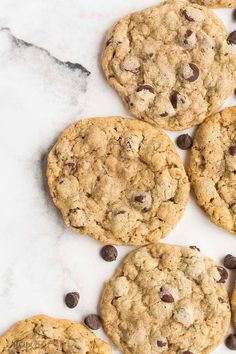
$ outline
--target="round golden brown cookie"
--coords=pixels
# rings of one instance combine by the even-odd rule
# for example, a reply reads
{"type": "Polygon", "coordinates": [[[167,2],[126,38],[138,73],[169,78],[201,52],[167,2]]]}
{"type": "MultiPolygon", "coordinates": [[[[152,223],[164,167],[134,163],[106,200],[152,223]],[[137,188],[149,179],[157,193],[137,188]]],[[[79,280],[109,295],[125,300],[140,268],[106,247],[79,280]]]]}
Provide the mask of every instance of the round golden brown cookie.
{"type": "Polygon", "coordinates": [[[56,354],[90,354],[111,354],[112,350],[110,346],[98,338],[82,324],[66,320],[55,319],[41,315],[18,322],[11,328],[0,339],[0,354],[56,354]]]}
{"type": "Polygon", "coordinates": [[[232,8],[236,7],[236,0],[190,0],[190,2],[195,3],[199,3],[197,4],[203,5],[207,7],[214,8],[224,7],[228,7],[232,8]]]}
{"type": "Polygon", "coordinates": [[[169,130],[181,130],[201,123],[205,118],[219,109],[224,101],[232,92],[235,86],[236,58],[233,54],[231,46],[227,43],[228,34],[222,22],[215,14],[205,7],[180,1],[169,1],[161,4],[127,16],[115,24],[107,35],[102,56],[102,66],[106,77],[111,86],[118,92],[132,114],[136,117],[169,130]]]}
{"type": "Polygon", "coordinates": [[[195,137],[190,160],[189,169],[189,175],[192,187],[198,202],[203,209],[207,212],[212,222],[232,233],[236,235],[236,107],[230,107],[208,118],[198,129],[195,137]]]}
{"type": "Polygon", "coordinates": [[[232,315],[232,319],[235,330],[236,330],[236,283],[235,286],[231,299],[232,315]]]}
{"type": "Polygon", "coordinates": [[[188,198],[189,190],[189,183],[182,163],[171,140],[160,130],[144,122],[116,117],[108,117],[83,120],[67,128],[61,136],[49,155],[47,172],[50,191],[56,205],[61,211],[66,225],[78,232],[89,235],[103,243],[141,245],[156,242],[170,232],[182,215],[188,198]]]}
{"type": "Polygon", "coordinates": [[[209,258],[203,256],[197,249],[164,244],[157,244],[143,247],[130,253],[123,263],[117,270],[115,274],[105,285],[100,305],[104,328],[107,334],[123,353],[128,354],[154,353],[183,354],[206,354],[212,351],[222,340],[227,331],[230,320],[230,310],[226,288],[223,283],[225,270],[209,258]]]}

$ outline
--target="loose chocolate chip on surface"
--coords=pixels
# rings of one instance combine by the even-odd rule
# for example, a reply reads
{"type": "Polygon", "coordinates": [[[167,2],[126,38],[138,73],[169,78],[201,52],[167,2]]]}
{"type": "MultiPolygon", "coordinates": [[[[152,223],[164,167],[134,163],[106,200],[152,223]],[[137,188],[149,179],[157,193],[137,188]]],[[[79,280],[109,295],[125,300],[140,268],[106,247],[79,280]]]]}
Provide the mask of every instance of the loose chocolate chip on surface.
{"type": "Polygon", "coordinates": [[[236,335],[232,334],[228,336],[225,342],[226,346],[230,349],[232,350],[236,350],[236,335]]]}
{"type": "Polygon", "coordinates": [[[218,266],[217,269],[221,277],[217,282],[220,283],[225,283],[228,277],[228,273],[225,268],[224,268],[220,266],[218,266]]]}
{"type": "Polygon", "coordinates": [[[194,246],[190,246],[188,247],[194,250],[196,250],[200,252],[200,249],[196,246],[192,245],[194,246]]]}
{"type": "Polygon", "coordinates": [[[66,304],[68,308],[75,308],[77,306],[80,296],[78,292],[71,292],[67,294],[66,293],[65,300],[65,304],[66,304]]]}
{"type": "Polygon", "coordinates": [[[97,329],[101,328],[101,319],[98,315],[94,314],[92,314],[88,315],[84,320],[84,322],[90,329],[94,330],[98,330],[97,329]]]}
{"type": "Polygon", "coordinates": [[[185,77],[183,78],[190,82],[193,82],[197,80],[199,76],[199,68],[193,63],[189,63],[189,67],[191,68],[192,72],[193,73],[189,76],[190,75],[185,76],[187,75],[182,76],[185,77]]]}
{"type": "Polygon", "coordinates": [[[170,303],[174,302],[174,299],[172,295],[170,294],[165,294],[163,295],[162,295],[161,299],[163,302],[170,303]]]}
{"type": "Polygon", "coordinates": [[[144,85],[140,85],[137,89],[137,93],[138,92],[145,90],[146,90],[154,94],[154,92],[155,92],[153,87],[152,86],[147,84],[142,84],[144,85]]]}
{"type": "Polygon", "coordinates": [[[234,9],[233,12],[233,19],[236,20],[236,9],[234,9]]]}
{"type": "Polygon", "coordinates": [[[192,147],[193,141],[192,137],[190,135],[186,134],[181,134],[183,135],[178,136],[176,141],[177,145],[180,149],[186,150],[192,147]]]}
{"type": "Polygon", "coordinates": [[[224,266],[229,269],[236,269],[236,257],[232,255],[229,254],[225,256],[224,261],[224,266]]]}
{"type": "Polygon", "coordinates": [[[183,10],[182,13],[182,14],[188,21],[192,22],[195,20],[187,14],[187,10],[183,10]]]}
{"type": "Polygon", "coordinates": [[[228,37],[227,39],[228,43],[232,44],[236,44],[236,30],[232,32],[231,32],[228,37]]]}
{"type": "Polygon", "coordinates": [[[235,154],[236,156],[236,146],[230,146],[228,151],[230,155],[234,156],[235,154]]]}
{"type": "Polygon", "coordinates": [[[118,253],[116,248],[112,245],[108,245],[104,246],[101,250],[101,256],[105,261],[110,262],[115,261],[117,257],[118,253]]]}

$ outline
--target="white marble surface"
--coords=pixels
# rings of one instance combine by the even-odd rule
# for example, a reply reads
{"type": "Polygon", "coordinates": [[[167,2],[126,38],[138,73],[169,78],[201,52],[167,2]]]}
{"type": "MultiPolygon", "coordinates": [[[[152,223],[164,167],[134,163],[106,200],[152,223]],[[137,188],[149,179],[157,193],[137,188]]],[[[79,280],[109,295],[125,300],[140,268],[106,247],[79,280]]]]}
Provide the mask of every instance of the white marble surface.
{"type": "MultiPolygon", "coordinates": [[[[86,117],[114,114],[128,115],[120,100],[104,80],[99,63],[99,55],[101,44],[105,31],[115,20],[131,11],[155,4],[154,0],[139,1],[101,0],[0,0],[0,27],[9,27],[15,36],[48,50],[54,56],[63,61],[79,62],[92,73],[88,78],[77,71],[73,73],[55,63],[43,53],[34,49],[18,49],[14,47],[7,36],[0,33],[0,156],[1,160],[0,177],[0,327],[1,333],[17,320],[39,313],[81,321],[86,314],[96,312],[102,284],[113,272],[118,263],[130,249],[130,247],[119,247],[119,260],[111,264],[104,262],[99,256],[100,244],[87,237],[82,237],[67,230],[64,226],[48,195],[45,178],[45,155],[59,132],[72,121],[86,117]],[[81,298],[77,308],[70,310],[62,303],[65,292],[74,290],[80,291],[81,298]]],[[[191,198],[183,218],[171,235],[166,238],[166,242],[188,245],[197,244],[206,254],[215,258],[220,262],[226,253],[236,253],[236,238],[228,234],[211,223],[191,198]]],[[[236,24],[231,21],[232,10],[218,10],[217,13],[221,16],[229,30],[235,29],[236,24]]],[[[222,344],[214,353],[225,354],[229,352],[222,344]]],[[[227,105],[236,104],[236,99],[228,100],[227,105]]],[[[101,330],[96,333],[103,338],[106,338],[101,330]]],[[[229,283],[232,283],[235,274],[231,274],[229,283]]],[[[179,134],[170,133],[173,138],[179,134]]],[[[181,152],[182,156],[185,160],[185,154],[181,152]]]]}

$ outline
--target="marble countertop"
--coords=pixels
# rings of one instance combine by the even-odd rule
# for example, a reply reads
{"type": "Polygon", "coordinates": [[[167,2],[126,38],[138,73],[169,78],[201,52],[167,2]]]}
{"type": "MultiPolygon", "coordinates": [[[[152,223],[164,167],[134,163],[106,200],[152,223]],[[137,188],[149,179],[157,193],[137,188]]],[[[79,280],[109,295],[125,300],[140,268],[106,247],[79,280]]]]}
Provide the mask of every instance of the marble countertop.
{"type": "MultiPolygon", "coordinates": [[[[42,313],[52,316],[77,320],[83,320],[84,316],[98,311],[97,306],[102,286],[105,280],[112,275],[117,265],[132,247],[118,247],[119,256],[117,261],[110,264],[103,261],[99,255],[101,245],[88,237],[81,237],[66,229],[59,214],[53,205],[46,188],[45,170],[46,154],[61,130],[73,121],[91,116],[128,115],[119,98],[107,84],[100,69],[99,56],[102,40],[107,29],[120,17],[130,12],[155,4],[156,0],[137,1],[95,0],[0,0],[0,71],[0,156],[1,160],[0,187],[0,285],[0,333],[4,332],[8,327],[16,321],[35,314],[42,313]],[[72,310],[67,308],[63,302],[63,295],[69,291],[79,291],[81,297],[78,307],[72,310]],[[80,63],[73,70],[64,63],[80,63]],[[17,38],[34,45],[27,46],[13,38],[17,38]]],[[[225,254],[235,251],[236,239],[211,223],[191,198],[187,209],[181,221],[171,234],[166,238],[166,242],[186,245],[197,244],[204,253],[220,261],[225,254]]],[[[231,20],[232,10],[217,10],[229,30],[235,29],[235,23],[231,20]]],[[[214,353],[225,354],[229,351],[222,345],[214,353]]],[[[236,104],[236,100],[232,98],[227,101],[226,105],[236,104]]],[[[101,338],[107,339],[100,329],[97,333],[101,338]]],[[[171,138],[175,138],[179,133],[170,133],[171,138]]],[[[179,151],[185,161],[185,153],[179,151]]],[[[232,275],[229,284],[233,282],[232,275]]],[[[120,352],[114,349],[114,353],[120,352]]]]}

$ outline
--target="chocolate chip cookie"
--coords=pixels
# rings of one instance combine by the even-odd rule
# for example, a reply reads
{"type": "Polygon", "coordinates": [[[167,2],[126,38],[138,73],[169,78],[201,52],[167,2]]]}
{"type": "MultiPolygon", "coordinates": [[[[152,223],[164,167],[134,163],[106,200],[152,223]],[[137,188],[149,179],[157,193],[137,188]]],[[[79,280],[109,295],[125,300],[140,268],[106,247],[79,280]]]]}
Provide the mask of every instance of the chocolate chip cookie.
{"type": "Polygon", "coordinates": [[[231,299],[232,315],[232,319],[235,330],[236,330],[236,285],[235,283],[235,288],[232,295],[231,299]]]}
{"type": "Polygon", "coordinates": [[[111,354],[112,350],[110,346],[98,338],[82,324],[73,322],[68,320],[63,320],[55,319],[40,315],[18,322],[4,335],[0,339],[0,353],[3,354],[35,354],[61,354],[90,354],[111,354]]]}
{"type": "Polygon", "coordinates": [[[231,8],[236,7],[236,0],[190,0],[190,2],[195,3],[199,3],[197,4],[203,5],[207,7],[213,8],[224,7],[229,7],[231,8]]]}
{"type": "Polygon", "coordinates": [[[177,153],[174,145],[164,132],[144,122],[116,117],[82,120],[66,129],[48,156],[48,167],[47,172],[50,191],[56,205],[62,213],[66,225],[75,231],[91,236],[103,243],[112,244],[119,244],[142,245],[157,241],[170,232],[182,215],[188,198],[189,190],[189,183],[182,163],[177,153]]]}
{"type": "Polygon", "coordinates": [[[161,4],[127,16],[114,25],[107,35],[105,42],[105,47],[102,54],[102,66],[106,77],[111,86],[118,92],[132,114],[136,117],[169,130],[179,130],[191,127],[202,122],[205,118],[219,109],[226,98],[233,92],[236,69],[236,57],[232,54],[232,49],[227,42],[228,34],[222,22],[215,14],[205,7],[180,1],[168,1],[161,4]]]}
{"type": "Polygon", "coordinates": [[[226,277],[221,275],[227,271],[217,265],[214,261],[202,255],[197,249],[159,243],[159,244],[143,247],[130,253],[123,263],[117,270],[115,274],[105,285],[100,305],[104,328],[107,334],[123,353],[128,354],[155,353],[206,354],[212,351],[222,340],[227,331],[230,320],[230,310],[227,292],[224,284],[226,277]]]}
{"type": "Polygon", "coordinates": [[[190,160],[189,169],[189,175],[193,190],[200,205],[206,212],[209,216],[212,222],[232,233],[236,235],[236,106],[224,110],[208,118],[199,128],[195,137],[190,160]]]}

